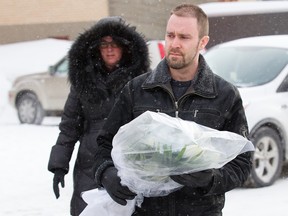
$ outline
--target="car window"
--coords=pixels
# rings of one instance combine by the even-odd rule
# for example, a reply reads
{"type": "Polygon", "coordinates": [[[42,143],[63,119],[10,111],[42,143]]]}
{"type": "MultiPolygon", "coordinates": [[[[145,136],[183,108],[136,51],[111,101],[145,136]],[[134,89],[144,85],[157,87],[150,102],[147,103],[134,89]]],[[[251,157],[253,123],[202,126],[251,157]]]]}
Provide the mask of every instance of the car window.
{"type": "Polygon", "coordinates": [[[277,90],[277,92],[288,92],[288,75],[287,75],[277,90]]]}
{"type": "Polygon", "coordinates": [[[68,59],[66,58],[64,59],[62,59],[64,60],[60,62],[56,67],[55,74],[59,76],[66,76],[68,71],[68,59]]]}
{"type": "Polygon", "coordinates": [[[261,85],[266,83],[274,79],[282,70],[288,62],[288,51],[284,49],[276,48],[248,47],[218,47],[211,50],[205,53],[205,58],[213,71],[220,76],[239,87],[244,87],[261,85]]]}

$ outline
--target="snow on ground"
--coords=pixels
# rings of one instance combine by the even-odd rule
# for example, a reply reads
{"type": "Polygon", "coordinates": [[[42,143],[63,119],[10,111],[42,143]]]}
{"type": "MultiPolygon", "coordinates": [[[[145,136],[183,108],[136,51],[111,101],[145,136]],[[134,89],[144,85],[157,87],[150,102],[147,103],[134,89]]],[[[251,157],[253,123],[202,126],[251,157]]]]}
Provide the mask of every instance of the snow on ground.
{"type": "MultiPolygon", "coordinates": [[[[65,216],[69,215],[69,204],[73,186],[71,172],[65,177],[65,189],[60,188],[60,198],[56,200],[52,188],[53,175],[47,169],[48,160],[51,148],[54,144],[59,133],[58,126],[61,118],[46,118],[41,126],[25,125],[21,125],[18,120],[16,111],[8,104],[7,93],[11,85],[11,74],[9,70],[4,71],[0,69],[0,129],[1,133],[0,154],[0,169],[1,173],[0,184],[0,189],[1,193],[0,200],[1,206],[0,211],[0,215],[11,216],[65,216]]],[[[223,212],[225,216],[269,216],[273,215],[282,216],[287,216],[288,212],[288,175],[287,173],[273,185],[269,187],[254,189],[234,189],[226,194],[226,204],[223,212]]],[[[71,161],[71,170],[73,167],[76,150],[71,161]]],[[[3,60],[0,54],[0,63],[3,60]]],[[[42,67],[48,67],[46,63],[42,67]]],[[[16,51],[20,51],[18,47],[16,51]]]]}
{"type": "Polygon", "coordinates": [[[53,121],[39,127],[19,124],[14,110],[5,108],[4,112],[1,116],[0,130],[2,135],[2,141],[0,147],[0,155],[1,161],[0,165],[1,175],[1,179],[0,190],[2,195],[0,199],[1,206],[0,215],[13,216],[30,216],[37,215],[54,216],[69,215],[69,201],[71,194],[72,183],[70,174],[66,179],[66,188],[62,191],[60,199],[56,200],[52,191],[52,181],[53,175],[47,171],[47,167],[50,149],[56,139],[58,132],[57,125],[59,121],[56,117],[53,121]]]}

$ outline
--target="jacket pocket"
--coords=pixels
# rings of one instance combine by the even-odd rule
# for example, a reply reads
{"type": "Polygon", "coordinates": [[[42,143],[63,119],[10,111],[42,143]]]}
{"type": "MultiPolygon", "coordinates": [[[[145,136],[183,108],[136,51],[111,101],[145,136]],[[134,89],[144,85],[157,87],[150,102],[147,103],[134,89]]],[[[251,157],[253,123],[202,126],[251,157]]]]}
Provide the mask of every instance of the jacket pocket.
{"type": "Polygon", "coordinates": [[[194,109],[189,111],[185,111],[179,112],[179,116],[180,118],[188,120],[193,121],[204,126],[205,126],[216,129],[220,129],[223,127],[224,123],[224,118],[221,114],[221,112],[215,109],[195,108],[194,109]]]}
{"type": "Polygon", "coordinates": [[[165,113],[171,116],[172,111],[171,108],[169,112],[169,110],[164,110],[164,109],[160,107],[155,107],[143,106],[141,107],[135,107],[133,110],[134,118],[135,118],[147,111],[156,112],[156,113],[158,112],[165,113]]]}

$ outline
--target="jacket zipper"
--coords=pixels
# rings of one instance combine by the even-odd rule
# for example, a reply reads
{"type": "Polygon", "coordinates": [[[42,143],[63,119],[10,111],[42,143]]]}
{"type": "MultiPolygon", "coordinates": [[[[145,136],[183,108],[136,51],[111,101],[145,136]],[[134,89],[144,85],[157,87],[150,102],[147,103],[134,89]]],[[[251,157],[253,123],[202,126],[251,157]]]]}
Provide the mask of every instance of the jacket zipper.
{"type": "Polygon", "coordinates": [[[175,112],[175,116],[177,119],[179,114],[179,110],[178,107],[179,109],[178,105],[178,101],[175,101],[175,110],[176,108],[175,112]]]}
{"type": "MultiPolygon", "coordinates": [[[[175,115],[177,117],[179,117],[179,102],[182,101],[192,93],[188,93],[187,95],[187,93],[183,95],[177,100],[179,101],[175,101],[175,110],[176,108],[175,115]]],[[[174,100],[175,100],[175,99],[173,96],[174,100]]]]}
{"type": "MultiPolygon", "coordinates": [[[[176,100],[173,93],[168,89],[170,88],[168,88],[164,85],[165,86],[159,85],[154,86],[156,87],[156,86],[161,88],[165,90],[170,96],[172,100],[173,102],[174,100],[175,108],[175,117],[178,117],[179,110],[177,109],[179,108],[178,105],[178,101],[176,101],[176,100]]],[[[157,111],[159,111],[158,109],[157,111]]]]}
{"type": "MultiPolygon", "coordinates": [[[[187,96],[191,94],[190,93],[186,94],[185,94],[178,99],[180,100],[176,101],[176,100],[173,93],[170,92],[168,88],[164,87],[165,88],[161,87],[166,90],[170,96],[172,100],[173,102],[174,100],[175,110],[175,117],[178,118],[179,116],[179,103],[178,103],[179,101],[185,99],[183,98],[189,97],[187,96]]],[[[199,110],[197,110],[194,115],[196,118],[196,115],[198,111],[199,110]]]]}

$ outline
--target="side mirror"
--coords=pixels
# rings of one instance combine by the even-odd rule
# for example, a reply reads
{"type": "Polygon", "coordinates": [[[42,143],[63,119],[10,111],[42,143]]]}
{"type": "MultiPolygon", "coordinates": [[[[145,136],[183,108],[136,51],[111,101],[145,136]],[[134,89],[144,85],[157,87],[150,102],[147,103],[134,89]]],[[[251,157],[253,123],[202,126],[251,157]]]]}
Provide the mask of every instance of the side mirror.
{"type": "Polygon", "coordinates": [[[52,65],[51,67],[50,65],[48,69],[50,74],[53,75],[56,71],[54,66],[52,65]]]}

